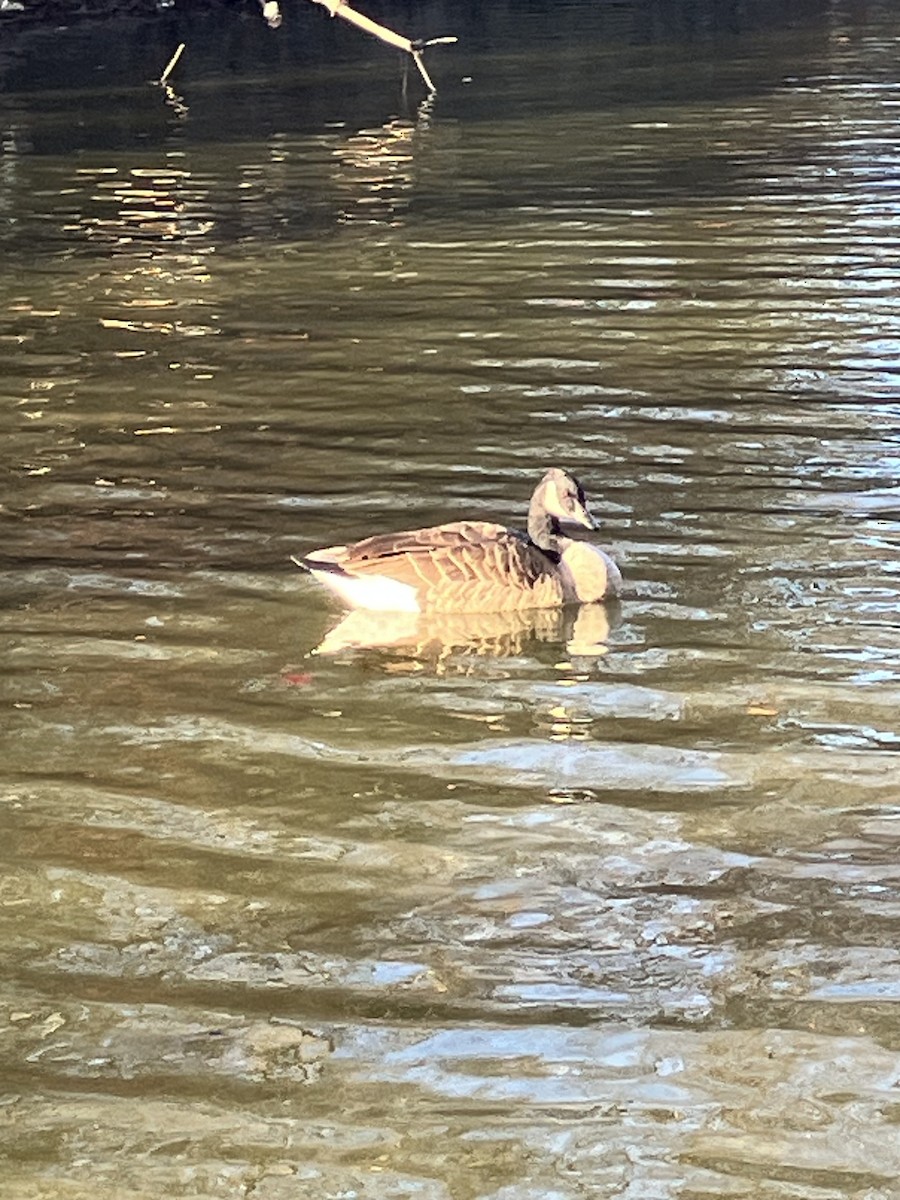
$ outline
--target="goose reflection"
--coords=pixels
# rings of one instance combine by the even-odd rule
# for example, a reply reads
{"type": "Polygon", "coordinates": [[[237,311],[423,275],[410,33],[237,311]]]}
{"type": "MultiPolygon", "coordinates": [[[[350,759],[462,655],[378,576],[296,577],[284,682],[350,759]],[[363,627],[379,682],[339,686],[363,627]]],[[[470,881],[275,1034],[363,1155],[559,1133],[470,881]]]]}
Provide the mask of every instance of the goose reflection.
{"type": "Polygon", "coordinates": [[[519,610],[479,614],[447,613],[381,612],[361,609],[351,610],[325,636],[312,652],[316,655],[336,655],[347,652],[379,649],[399,652],[398,659],[434,669],[446,668],[455,659],[502,659],[534,654],[542,646],[560,646],[572,660],[596,660],[607,653],[610,634],[620,622],[621,606],[616,600],[572,608],[519,610]]]}

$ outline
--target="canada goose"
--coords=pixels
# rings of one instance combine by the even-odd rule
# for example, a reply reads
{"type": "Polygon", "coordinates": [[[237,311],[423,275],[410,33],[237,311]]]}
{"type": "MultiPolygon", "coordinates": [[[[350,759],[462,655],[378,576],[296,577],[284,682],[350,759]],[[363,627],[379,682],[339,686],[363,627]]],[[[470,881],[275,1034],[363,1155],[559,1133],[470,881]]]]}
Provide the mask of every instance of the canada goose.
{"type": "Polygon", "coordinates": [[[582,485],[565,469],[549,468],[533,493],[528,512],[527,534],[491,522],[463,521],[421,529],[371,536],[356,543],[319,549],[293,561],[353,608],[414,612],[488,612],[599,601],[618,593],[622,576],[612,559],[596,546],[562,536],[561,522],[597,528],[588,510],[582,485]]]}

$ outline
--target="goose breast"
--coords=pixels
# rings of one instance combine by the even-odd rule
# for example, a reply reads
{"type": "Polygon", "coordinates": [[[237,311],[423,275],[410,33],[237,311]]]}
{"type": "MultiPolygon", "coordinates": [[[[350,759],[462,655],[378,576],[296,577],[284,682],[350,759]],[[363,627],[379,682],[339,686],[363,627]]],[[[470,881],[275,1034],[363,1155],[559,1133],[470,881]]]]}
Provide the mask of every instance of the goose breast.
{"type": "Polygon", "coordinates": [[[562,552],[559,569],[562,586],[567,602],[592,603],[617,595],[620,591],[622,580],[621,573],[612,559],[598,547],[588,542],[569,541],[562,552]]]}

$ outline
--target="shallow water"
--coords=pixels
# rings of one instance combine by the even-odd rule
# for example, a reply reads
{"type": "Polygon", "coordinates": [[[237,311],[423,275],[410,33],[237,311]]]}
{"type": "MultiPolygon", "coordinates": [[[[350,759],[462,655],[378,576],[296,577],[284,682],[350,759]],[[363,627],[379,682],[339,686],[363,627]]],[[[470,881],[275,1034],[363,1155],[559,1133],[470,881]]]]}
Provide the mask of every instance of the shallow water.
{"type": "Polygon", "coordinates": [[[488,15],[426,5],[422,32],[460,32],[460,45],[428,53],[440,93],[428,103],[391,54],[312,12],[271,34],[253,14],[10,33],[0,61],[0,365],[2,726],[0,876],[0,1184],[15,1197],[410,1197],[461,1200],[895,1197],[900,1167],[900,951],[900,487],[898,148],[900,14],[890,5],[592,5],[492,6],[488,15]],[[580,474],[628,584],[621,605],[567,614],[350,622],[289,563],[289,554],[376,531],[471,516],[519,522],[536,476],[554,462],[580,474]],[[148,84],[182,37],[189,45],[169,98],[148,84]]]}

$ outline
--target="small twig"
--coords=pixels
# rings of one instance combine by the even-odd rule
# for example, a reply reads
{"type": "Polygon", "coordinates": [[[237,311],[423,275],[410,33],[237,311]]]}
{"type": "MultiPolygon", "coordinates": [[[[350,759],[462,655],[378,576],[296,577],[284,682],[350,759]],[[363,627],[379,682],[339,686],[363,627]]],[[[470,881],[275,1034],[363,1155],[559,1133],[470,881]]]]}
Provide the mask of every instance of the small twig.
{"type": "Polygon", "coordinates": [[[421,51],[417,49],[411,49],[410,53],[429,91],[433,93],[437,90],[424,64],[421,51]]]}
{"type": "Polygon", "coordinates": [[[183,118],[187,116],[188,108],[167,81],[185,49],[185,43],[180,43],[166,66],[159,79],[154,81],[155,85],[161,87],[165,95],[166,101],[173,109],[178,117],[183,118]]]}
{"type": "Polygon", "coordinates": [[[178,46],[161,75],[157,82],[160,86],[165,87],[169,76],[179,60],[185,49],[185,43],[181,42],[178,46]]]}

